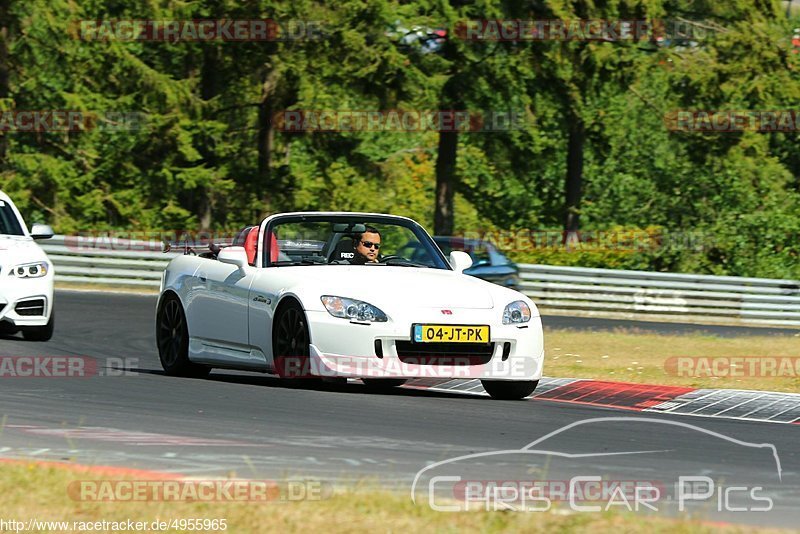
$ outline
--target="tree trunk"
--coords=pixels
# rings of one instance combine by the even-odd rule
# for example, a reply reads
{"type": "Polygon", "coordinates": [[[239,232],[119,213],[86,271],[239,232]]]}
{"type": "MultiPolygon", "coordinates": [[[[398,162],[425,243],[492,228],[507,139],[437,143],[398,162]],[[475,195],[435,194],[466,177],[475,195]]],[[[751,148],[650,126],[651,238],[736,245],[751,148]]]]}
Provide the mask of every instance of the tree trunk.
{"type": "MultiPolygon", "coordinates": [[[[0,0],[0,99],[7,99],[10,94],[10,85],[9,74],[10,70],[9,59],[9,46],[8,42],[10,35],[10,10],[9,0],[0,0]]],[[[0,167],[5,166],[8,147],[8,141],[7,132],[0,134],[0,167]]]]}
{"type": "Polygon", "coordinates": [[[219,48],[212,43],[205,46],[203,50],[203,63],[201,69],[201,98],[205,101],[210,100],[219,94],[219,89],[222,76],[219,71],[220,61],[220,53],[219,48]]]}
{"type": "MultiPolygon", "coordinates": [[[[220,49],[212,43],[203,48],[203,60],[200,83],[201,97],[203,101],[208,102],[218,95],[220,91],[220,81],[222,77],[220,73],[220,49]]],[[[200,200],[197,207],[201,230],[210,230],[213,222],[213,215],[214,193],[210,187],[206,186],[201,188],[200,195],[200,200]]],[[[202,145],[199,149],[207,166],[212,169],[218,167],[213,147],[202,145]]],[[[207,118],[208,108],[204,109],[204,117],[207,118]]]]}
{"type": "Polygon", "coordinates": [[[579,218],[582,194],[585,132],[585,126],[582,119],[574,114],[569,114],[568,139],[567,168],[565,187],[565,201],[564,242],[568,243],[577,236],[580,226],[579,218]]]}
{"type": "Polygon", "coordinates": [[[439,133],[438,154],[435,168],[436,176],[436,190],[434,220],[434,235],[452,235],[454,230],[454,209],[455,175],[457,155],[458,137],[458,131],[443,131],[439,133]]]}
{"type": "Polygon", "coordinates": [[[271,163],[274,146],[274,138],[273,115],[276,111],[275,101],[276,97],[276,88],[279,81],[279,76],[277,70],[273,68],[264,76],[258,114],[257,151],[257,190],[263,191],[262,203],[264,214],[269,213],[274,207],[273,199],[275,195],[274,184],[272,180],[271,163]]]}
{"type": "MultiPolygon", "coordinates": [[[[437,158],[435,167],[436,179],[436,188],[434,214],[434,235],[452,235],[454,231],[454,198],[456,186],[456,166],[459,134],[457,126],[445,131],[444,125],[440,125],[437,158]]],[[[450,77],[443,87],[439,105],[440,113],[444,111],[462,111],[464,106],[461,96],[463,89],[459,73],[455,72],[450,77]]],[[[447,42],[444,49],[444,54],[446,58],[454,60],[456,52],[452,44],[447,42]]]]}

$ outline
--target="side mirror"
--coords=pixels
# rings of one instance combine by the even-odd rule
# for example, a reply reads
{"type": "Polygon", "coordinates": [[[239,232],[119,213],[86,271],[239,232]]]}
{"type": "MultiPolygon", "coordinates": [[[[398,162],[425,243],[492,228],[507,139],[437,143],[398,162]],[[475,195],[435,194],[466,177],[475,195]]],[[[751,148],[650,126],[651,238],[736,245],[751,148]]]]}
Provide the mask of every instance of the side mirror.
{"type": "Polygon", "coordinates": [[[34,240],[40,240],[49,239],[54,236],[54,232],[52,228],[48,225],[40,224],[33,224],[30,234],[34,240]]]}
{"type": "Polygon", "coordinates": [[[472,259],[468,253],[461,251],[452,251],[449,257],[449,261],[454,270],[460,273],[472,266],[472,259]]]}
{"type": "Polygon", "coordinates": [[[242,271],[248,264],[247,254],[244,247],[236,246],[229,246],[229,247],[222,248],[217,257],[220,262],[237,266],[242,271]]]}

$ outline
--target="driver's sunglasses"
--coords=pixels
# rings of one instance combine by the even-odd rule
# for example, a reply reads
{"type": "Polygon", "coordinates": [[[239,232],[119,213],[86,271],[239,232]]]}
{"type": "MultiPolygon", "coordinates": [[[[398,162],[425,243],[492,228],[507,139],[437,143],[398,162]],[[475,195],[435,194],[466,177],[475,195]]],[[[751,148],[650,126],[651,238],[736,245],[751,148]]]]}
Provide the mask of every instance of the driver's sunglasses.
{"type": "Polygon", "coordinates": [[[361,243],[364,247],[369,248],[375,247],[376,249],[380,249],[381,245],[380,243],[375,243],[368,241],[361,241],[361,243]]]}

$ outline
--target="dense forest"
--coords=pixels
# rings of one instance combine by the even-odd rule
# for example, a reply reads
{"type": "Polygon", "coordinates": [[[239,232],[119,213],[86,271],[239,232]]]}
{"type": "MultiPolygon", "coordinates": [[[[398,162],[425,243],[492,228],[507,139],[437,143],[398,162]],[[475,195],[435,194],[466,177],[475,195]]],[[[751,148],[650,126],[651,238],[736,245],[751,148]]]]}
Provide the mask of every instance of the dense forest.
{"type": "Polygon", "coordinates": [[[800,154],[794,110],[800,101],[800,56],[785,5],[776,0],[151,0],[0,0],[0,187],[16,201],[29,222],[48,222],[61,234],[90,231],[234,230],[274,212],[293,210],[360,210],[410,215],[436,234],[490,235],[518,261],[770,277],[800,278],[800,154]],[[441,118],[425,127],[407,127],[395,121],[372,127],[329,127],[309,118],[326,111],[341,119],[346,112],[467,112],[464,127],[444,127],[441,118]],[[267,38],[196,38],[193,32],[172,31],[167,21],[269,20],[267,38]],[[84,118],[76,127],[28,127],[19,120],[22,112],[80,111],[84,118]],[[636,35],[580,35],[587,27],[569,21],[642,21],[647,29],[636,35]],[[550,21],[549,31],[532,37],[485,21],[550,21]],[[744,115],[733,128],[701,111],[744,115]],[[119,21],[157,21],[137,36],[119,21]],[[287,128],[289,112],[300,112],[302,128],[287,128]],[[758,113],[785,113],[772,123],[758,113]],[[514,118],[495,126],[496,117],[514,118]]]}

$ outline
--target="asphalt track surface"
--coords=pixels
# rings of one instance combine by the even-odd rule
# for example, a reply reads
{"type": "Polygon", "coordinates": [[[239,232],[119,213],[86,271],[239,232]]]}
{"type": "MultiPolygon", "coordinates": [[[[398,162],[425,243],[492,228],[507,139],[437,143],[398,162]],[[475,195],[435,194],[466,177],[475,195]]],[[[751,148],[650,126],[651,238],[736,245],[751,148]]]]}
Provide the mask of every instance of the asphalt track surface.
{"type": "MultiPolygon", "coordinates": [[[[163,376],[154,343],[154,296],[61,292],[56,295],[57,327],[52,342],[30,343],[17,336],[0,337],[0,356],[80,356],[97,365],[98,376],[78,377],[2,378],[0,384],[0,457],[33,458],[166,471],[197,477],[236,476],[260,479],[299,475],[336,483],[369,480],[407,492],[420,469],[456,457],[507,450],[508,454],[480,456],[434,466],[420,476],[418,491],[440,469],[450,469],[469,480],[567,480],[576,475],[600,475],[609,480],[659,481],[668,489],[679,476],[708,476],[722,485],[734,482],[772,500],[772,510],[758,513],[751,508],[765,507],[763,502],[733,491],[726,505],[722,489],[688,507],[692,513],[707,520],[790,527],[800,525],[800,426],[635,413],[546,401],[502,402],[480,397],[402,388],[377,394],[356,383],[307,389],[290,385],[265,375],[214,371],[206,381],[163,376]],[[519,454],[519,448],[575,422],[579,424],[534,446],[551,454],[519,454]],[[776,449],[751,446],[768,442],[776,449]],[[731,512],[736,505],[752,511],[731,512]],[[620,420],[590,421],[612,417],[620,420]]],[[[794,331],[640,323],[637,328],[659,332],[704,331],[721,335],[786,334],[794,331]]],[[[547,317],[545,327],[588,329],[612,329],[632,323],[624,322],[547,317]]],[[[665,499],[657,504],[659,513],[675,515],[677,511],[676,492],[665,488],[665,499]]]]}

